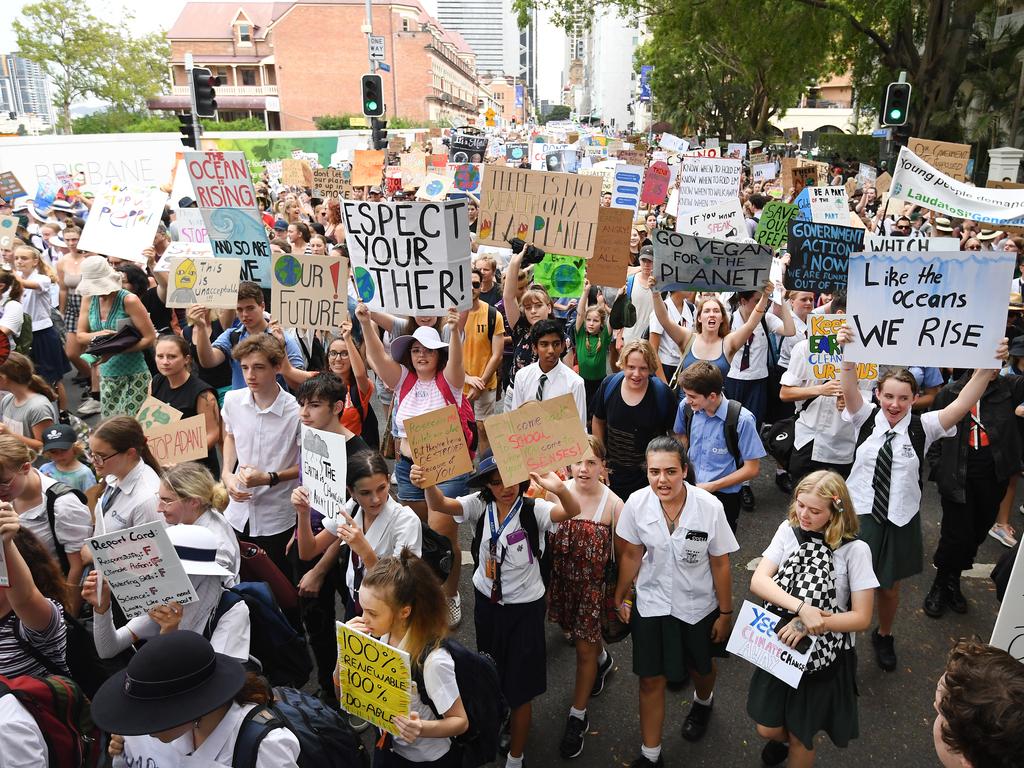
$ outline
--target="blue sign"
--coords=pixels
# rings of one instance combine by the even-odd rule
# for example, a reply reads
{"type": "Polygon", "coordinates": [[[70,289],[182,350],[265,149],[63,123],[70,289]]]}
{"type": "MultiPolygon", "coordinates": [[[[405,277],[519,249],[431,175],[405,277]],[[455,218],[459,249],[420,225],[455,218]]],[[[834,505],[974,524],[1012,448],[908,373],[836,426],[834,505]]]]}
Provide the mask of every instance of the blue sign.
{"type": "Polygon", "coordinates": [[[515,102],[514,104],[515,108],[523,108],[524,89],[522,85],[518,84],[515,87],[515,102]]]}
{"type": "Polygon", "coordinates": [[[381,71],[388,72],[392,71],[390,65],[384,62],[377,62],[377,69],[381,71]]]}
{"type": "Polygon", "coordinates": [[[871,135],[875,138],[882,138],[887,139],[891,138],[891,128],[881,128],[873,131],[871,135]]]}
{"type": "Polygon", "coordinates": [[[640,101],[650,101],[652,97],[649,77],[653,67],[652,65],[641,65],[640,82],[640,101]]]}

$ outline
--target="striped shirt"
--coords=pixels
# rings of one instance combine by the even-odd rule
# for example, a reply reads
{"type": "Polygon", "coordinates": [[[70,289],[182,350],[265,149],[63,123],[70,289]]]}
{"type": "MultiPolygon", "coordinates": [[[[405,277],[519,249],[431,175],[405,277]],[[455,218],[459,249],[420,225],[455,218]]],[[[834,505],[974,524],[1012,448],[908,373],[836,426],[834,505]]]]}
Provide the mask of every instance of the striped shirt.
{"type": "Polygon", "coordinates": [[[66,628],[62,610],[58,603],[51,600],[52,616],[49,626],[38,632],[25,627],[17,618],[13,610],[0,619],[0,675],[10,678],[23,675],[46,676],[52,673],[52,669],[48,669],[24,649],[23,645],[31,645],[42,655],[51,660],[54,666],[66,670],[66,651],[67,645],[66,628]]]}

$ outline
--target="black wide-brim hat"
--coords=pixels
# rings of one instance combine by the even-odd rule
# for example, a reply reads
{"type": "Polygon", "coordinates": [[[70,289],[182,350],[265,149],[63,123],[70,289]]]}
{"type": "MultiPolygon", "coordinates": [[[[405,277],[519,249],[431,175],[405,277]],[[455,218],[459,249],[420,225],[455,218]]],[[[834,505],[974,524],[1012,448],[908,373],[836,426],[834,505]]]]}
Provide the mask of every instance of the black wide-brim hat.
{"type": "Polygon", "coordinates": [[[149,639],[124,669],[104,682],[92,700],[91,715],[96,725],[106,732],[129,736],[150,735],[171,729],[193,721],[231,701],[245,683],[246,671],[238,659],[214,652],[209,642],[199,634],[184,629],[149,639]]]}
{"type": "Polygon", "coordinates": [[[467,486],[475,488],[484,488],[493,472],[498,471],[498,467],[494,457],[491,451],[487,449],[480,457],[475,471],[466,482],[467,486]]]}

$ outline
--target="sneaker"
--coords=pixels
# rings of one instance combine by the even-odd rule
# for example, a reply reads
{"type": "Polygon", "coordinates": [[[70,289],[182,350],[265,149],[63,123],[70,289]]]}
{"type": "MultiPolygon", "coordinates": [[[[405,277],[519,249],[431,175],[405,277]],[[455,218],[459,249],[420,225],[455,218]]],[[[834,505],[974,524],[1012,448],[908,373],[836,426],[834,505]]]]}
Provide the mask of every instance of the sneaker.
{"type": "Polygon", "coordinates": [[[606,652],[607,656],[606,660],[603,664],[599,664],[595,681],[590,694],[591,698],[599,696],[602,692],[605,686],[606,679],[611,672],[614,664],[614,660],[610,652],[606,652]]]}
{"type": "Polygon", "coordinates": [[[945,613],[948,606],[947,599],[947,586],[944,580],[937,576],[936,577],[923,603],[923,609],[926,615],[932,618],[941,618],[945,613]]]}
{"type": "Polygon", "coordinates": [[[700,740],[705,734],[712,710],[714,704],[705,705],[694,701],[684,722],[682,729],[682,735],[684,739],[693,742],[700,740]]]}
{"type": "Polygon", "coordinates": [[[348,715],[348,721],[349,725],[354,732],[359,733],[363,732],[370,726],[369,722],[353,715],[348,715]]]}
{"type": "Polygon", "coordinates": [[[447,598],[448,610],[448,620],[449,628],[453,630],[457,628],[460,624],[462,619],[461,602],[460,596],[458,593],[453,597],[447,598]]]}
{"type": "Polygon", "coordinates": [[[787,495],[792,494],[793,488],[793,483],[788,471],[780,474],[775,474],[775,483],[780,490],[787,495]]]}
{"type": "Polygon", "coordinates": [[[1014,548],[1017,544],[1017,540],[1014,536],[1013,528],[1007,525],[995,524],[990,529],[988,535],[997,540],[999,543],[1008,548],[1014,548]]]}
{"type": "Polygon", "coordinates": [[[583,752],[585,735],[589,727],[589,717],[585,715],[583,719],[569,715],[559,748],[560,755],[564,759],[572,759],[577,757],[583,752]]]}
{"type": "Polygon", "coordinates": [[[751,487],[747,485],[743,485],[740,490],[741,504],[741,508],[745,511],[752,511],[755,506],[755,498],[751,487]]]}
{"type": "Polygon", "coordinates": [[[87,417],[96,415],[101,412],[101,406],[100,402],[91,398],[87,398],[77,410],[77,414],[80,416],[87,417]]]}
{"type": "Polygon", "coordinates": [[[895,671],[897,664],[897,658],[894,648],[894,639],[892,635],[886,636],[881,636],[876,627],[872,634],[872,643],[874,647],[877,665],[883,670],[889,672],[895,671]]]}
{"type": "Polygon", "coordinates": [[[961,590],[961,586],[958,578],[953,578],[948,582],[946,592],[946,600],[948,607],[956,613],[961,614],[966,614],[968,610],[968,603],[961,590]]]}
{"type": "Polygon", "coordinates": [[[771,740],[765,746],[761,753],[761,761],[766,766],[772,767],[780,765],[788,759],[789,746],[787,743],[771,740]]]}
{"type": "Polygon", "coordinates": [[[662,768],[663,764],[663,759],[660,754],[657,761],[651,761],[642,755],[630,763],[630,768],[662,768]]]}
{"type": "Polygon", "coordinates": [[[86,376],[78,375],[73,378],[71,383],[74,385],[85,386],[89,386],[91,383],[91,376],[86,376]]]}

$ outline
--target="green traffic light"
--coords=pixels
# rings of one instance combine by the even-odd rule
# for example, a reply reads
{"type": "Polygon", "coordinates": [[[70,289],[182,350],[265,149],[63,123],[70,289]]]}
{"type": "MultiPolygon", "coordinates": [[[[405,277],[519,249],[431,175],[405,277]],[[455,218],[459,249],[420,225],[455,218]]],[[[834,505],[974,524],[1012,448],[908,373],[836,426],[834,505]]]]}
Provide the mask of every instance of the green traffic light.
{"type": "Polygon", "coordinates": [[[890,117],[893,119],[898,119],[902,117],[902,112],[899,108],[895,108],[890,111],[890,117]]]}
{"type": "Polygon", "coordinates": [[[377,111],[377,103],[371,100],[366,102],[366,109],[369,111],[377,111]]]}

